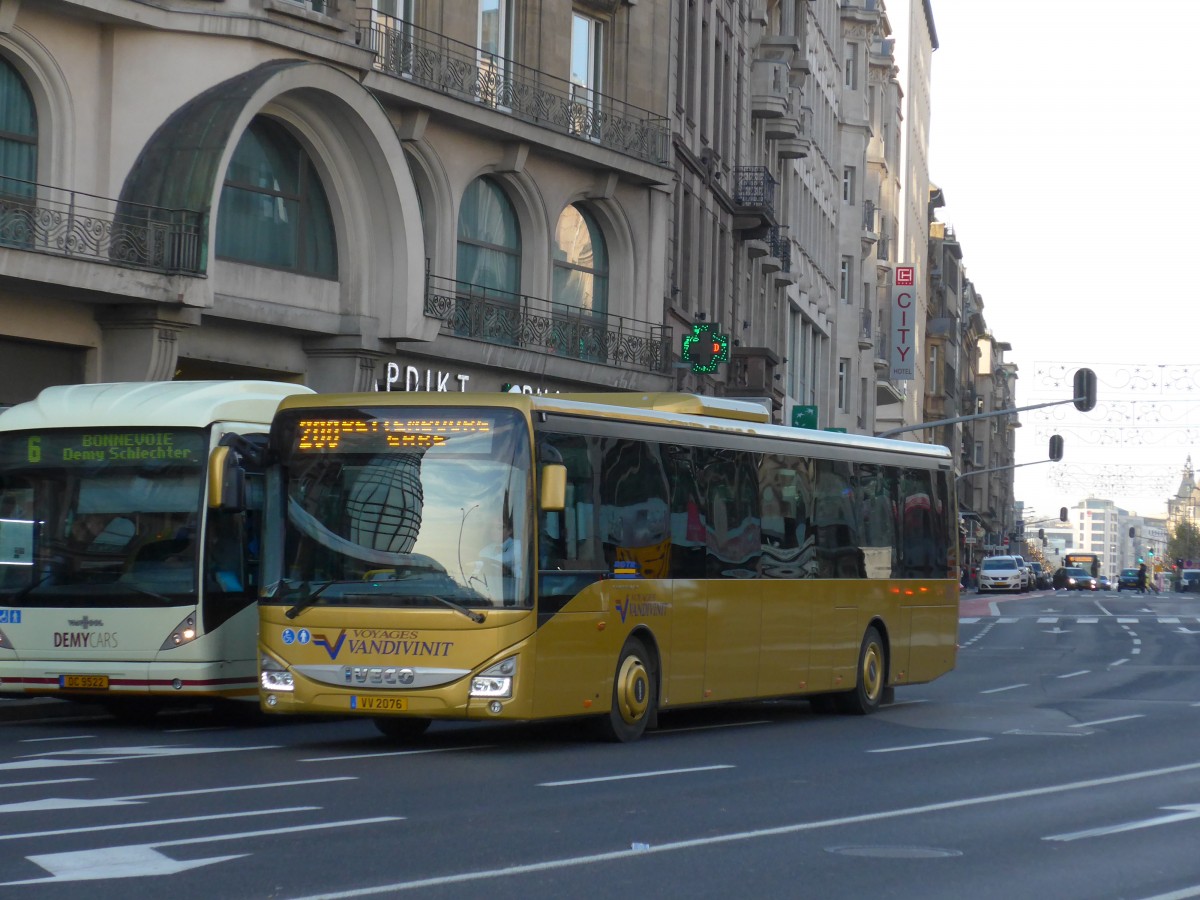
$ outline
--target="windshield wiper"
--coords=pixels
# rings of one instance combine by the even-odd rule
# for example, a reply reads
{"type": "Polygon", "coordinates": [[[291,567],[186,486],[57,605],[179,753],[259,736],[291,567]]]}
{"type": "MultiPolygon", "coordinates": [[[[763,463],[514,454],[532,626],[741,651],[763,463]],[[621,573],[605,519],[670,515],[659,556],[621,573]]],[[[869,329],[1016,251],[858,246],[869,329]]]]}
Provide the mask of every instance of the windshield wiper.
{"type": "MultiPolygon", "coordinates": [[[[414,593],[405,592],[403,596],[407,599],[433,600],[440,603],[478,623],[483,623],[486,619],[486,615],[480,612],[472,610],[465,606],[447,598],[436,594],[414,593]]],[[[377,598],[379,594],[346,594],[345,597],[351,599],[372,599],[377,598]]]]}
{"type": "MultiPolygon", "coordinates": [[[[331,585],[339,582],[335,579],[327,581],[321,584],[313,591],[310,587],[310,583],[305,581],[300,588],[295,589],[299,595],[297,603],[285,612],[285,616],[290,619],[294,619],[301,611],[313,605],[319,596],[331,585]]],[[[290,592],[288,586],[282,581],[276,584],[283,589],[285,597],[290,592]]]]}

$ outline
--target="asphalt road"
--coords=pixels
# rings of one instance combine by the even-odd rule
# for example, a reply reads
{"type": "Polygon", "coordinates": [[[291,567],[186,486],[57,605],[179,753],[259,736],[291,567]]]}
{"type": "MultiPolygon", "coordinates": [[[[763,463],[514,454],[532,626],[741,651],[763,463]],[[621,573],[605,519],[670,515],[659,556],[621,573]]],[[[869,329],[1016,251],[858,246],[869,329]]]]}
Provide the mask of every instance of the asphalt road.
{"type": "Polygon", "coordinates": [[[435,726],[417,746],[388,744],[367,721],[274,720],[232,724],[203,711],[162,717],[149,727],[124,726],[87,707],[0,701],[0,897],[172,898],[288,898],[386,896],[524,898],[590,897],[1015,898],[1185,898],[1200,892],[1200,596],[1039,593],[1007,598],[963,596],[958,669],[934,684],[898,689],[895,704],[866,719],[817,714],[802,700],[664,715],[661,729],[632,745],[601,745],[579,726],[435,726]]]}

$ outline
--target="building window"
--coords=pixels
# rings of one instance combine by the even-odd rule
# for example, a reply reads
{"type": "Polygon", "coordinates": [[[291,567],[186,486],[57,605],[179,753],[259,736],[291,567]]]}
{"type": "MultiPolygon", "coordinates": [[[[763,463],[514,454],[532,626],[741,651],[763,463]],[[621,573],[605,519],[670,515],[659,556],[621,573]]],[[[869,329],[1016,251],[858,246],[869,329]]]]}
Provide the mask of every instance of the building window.
{"type": "Polygon", "coordinates": [[[572,22],[570,78],[573,106],[572,111],[574,131],[590,135],[598,126],[595,110],[596,95],[601,91],[601,76],[603,64],[602,23],[587,16],[575,12],[572,22]]]}
{"type": "Polygon", "coordinates": [[[983,467],[985,464],[985,460],[984,443],[981,441],[975,441],[974,446],[973,465],[977,467],[983,467]]]}
{"type": "Polygon", "coordinates": [[[329,203],[309,155],[283,124],[267,116],[256,117],[242,136],[230,162],[221,195],[216,236],[216,255],[222,258],[329,279],[337,279],[337,244],[329,203]]]}
{"type": "Polygon", "coordinates": [[[850,364],[849,358],[840,358],[838,363],[837,386],[837,407],[839,411],[848,412],[849,394],[850,364]]]}
{"type": "Polygon", "coordinates": [[[941,393],[940,384],[941,382],[938,363],[939,359],[939,345],[935,344],[930,344],[928,351],[928,360],[926,378],[926,394],[937,395],[941,393]]]}
{"type": "Polygon", "coordinates": [[[37,179],[37,115],[31,94],[23,78],[6,60],[0,57],[0,195],[13,197],[32,198],[35,192],[33,184],[37,179]]]}
{"type": "Polygon", "coordinates": [[[457,278],[461,282],[514,295],[519,293],[521,241],[516,215],[511,202],[497,183],[490,178],[482,177],[473,181],[464,194],[458,219],[457,278]]]}
{"type": "Polygon", "coordinates": [[[559,219],[555,235],[553,285],[553,295],[555,302],[601,315],[607,312],[608,265],[606,246],[602,232],[591,215],[584,209],[574,205],[566,208],[559,219]]]}
{"type": "Polygon", "coordinates": [[[843,182],[842,186],[843,194],[843,202],[847,204],[854,204],[855,200],[855,168],[848,166],[843,168],[843,182]]]}
{"type": "Polygon", "coordinates": [[[839,281],[839,297],[842,302],[848,303],[852,303],[852,288],[851,271],[853,264],[853,258],[849,256],[842,256],[841,263],[839,281]]]}
{"type": "Polygon", "coordinates": [[[844,87],[851,90],[857,90],[858,74],[859,44],[851,42],[846,45],[845,71],[844,74],[844,87]]]}

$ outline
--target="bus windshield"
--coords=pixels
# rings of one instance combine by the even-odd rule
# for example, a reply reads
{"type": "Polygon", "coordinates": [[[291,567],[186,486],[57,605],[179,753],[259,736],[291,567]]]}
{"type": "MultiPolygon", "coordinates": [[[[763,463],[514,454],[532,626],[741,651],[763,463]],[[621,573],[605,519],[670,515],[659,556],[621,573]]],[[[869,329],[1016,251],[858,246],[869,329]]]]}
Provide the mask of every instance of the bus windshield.
{"type": "Polygon", "coordinates": [[[197,535],[206,467],[207,432],[201,429],[95,428],[90,429],[0,433],[0,605],[95,607],[180,605],[196,603],[197,535]]]}
{"type": "Polygon", "coordinates": [[[280,463],[269,472],[267,520],[285,522],[283,534],[271,533],[264,551],[264,602],[285,604],[294,616],[310,605],[329,604],[375,607],[437,607],[457,609],[478,621],[480,608],[533,606],[530,584],[531,458],[527,423],[518,412],[504,409],[378,408],[281,412],[272,429],[272,447],[280,463]]]}

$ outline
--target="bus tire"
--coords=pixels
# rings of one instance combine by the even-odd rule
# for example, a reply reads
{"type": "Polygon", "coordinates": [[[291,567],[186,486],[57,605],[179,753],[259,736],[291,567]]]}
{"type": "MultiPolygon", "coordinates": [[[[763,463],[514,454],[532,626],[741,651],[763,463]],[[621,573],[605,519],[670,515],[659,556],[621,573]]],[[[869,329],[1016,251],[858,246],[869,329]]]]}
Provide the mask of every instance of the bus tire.
{"type": "Polygon", "coordinates": [[[864,634],[856,668],[856,684],[854,689],[837,695],[837,703],[840,712],[853,715],[865,715],[875,712],[882,703],[887,687],[887,669],[886,650],[881,634],[875,626],[869,626],[864,634]]]}
{"type": "Polygon", "coordinates": [[[431,720],[426,718],[390,717],[375,717],[373,721],[377,729],[385,736],[393,740],[404,741],[414,740],[424,734],[431,724],[431,720]]]}
{"type": "Polygon", "coordinates": [[[652,659],[641,639],[631,637],[626,642],[619,657],[614,678],[611,707],[608,715],[599,720],[601,737],[612,742],[630,742],[639,739],[645,731],[649,722],[655,718],[657,710],[657,688],[652,659]]]}

